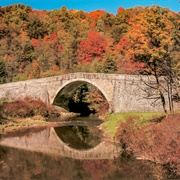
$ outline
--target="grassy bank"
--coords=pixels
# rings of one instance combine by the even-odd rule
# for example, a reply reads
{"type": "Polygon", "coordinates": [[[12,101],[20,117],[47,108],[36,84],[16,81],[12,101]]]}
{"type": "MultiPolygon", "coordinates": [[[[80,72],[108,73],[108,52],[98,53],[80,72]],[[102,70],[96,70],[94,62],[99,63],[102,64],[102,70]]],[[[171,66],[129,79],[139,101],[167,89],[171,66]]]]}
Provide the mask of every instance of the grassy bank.
{"type": "Polygon", "coordinates": [[[0,134],[5,134],[9,132],[11,132],[18,129],[26,127],[34,126],[47,125],[47,123],[48,123],[44,117],[40,116],[33,116],[35,117],[27,118],[18,118],[8,119],[4,119],[0,118],[0,123],[1,121],[0,128],[0,134]]]}
{"type": "Polygon", "coordinates": [[[105,115],[105,117],[106,121],[101,125],[104,130],[105,128],[105,132],[109,138],[110,137],[112,139],[114,138],[117,131],[117,129],[120,125],[120,124],[125,122],[130,118],[132,117],[137,119],[136,122],[138,124],[144,124],[144,125],[149,123],[152,119],[156,119],[161,117],[165,115],[161,112],[128,112],[126,113],[118,113],[105,115]]]}

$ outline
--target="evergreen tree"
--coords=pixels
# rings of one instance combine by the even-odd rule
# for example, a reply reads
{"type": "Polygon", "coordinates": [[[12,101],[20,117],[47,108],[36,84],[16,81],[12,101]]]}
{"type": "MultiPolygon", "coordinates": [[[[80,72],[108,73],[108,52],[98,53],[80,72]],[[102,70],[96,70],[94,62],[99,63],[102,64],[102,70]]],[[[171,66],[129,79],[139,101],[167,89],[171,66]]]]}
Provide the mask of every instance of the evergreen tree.
{"type": "Polygon", "coordinates": [[[4,62],[1,62],[0,60],[0,84],[7,82],[6,81],[6,73],[5,66],[4,62]]]}

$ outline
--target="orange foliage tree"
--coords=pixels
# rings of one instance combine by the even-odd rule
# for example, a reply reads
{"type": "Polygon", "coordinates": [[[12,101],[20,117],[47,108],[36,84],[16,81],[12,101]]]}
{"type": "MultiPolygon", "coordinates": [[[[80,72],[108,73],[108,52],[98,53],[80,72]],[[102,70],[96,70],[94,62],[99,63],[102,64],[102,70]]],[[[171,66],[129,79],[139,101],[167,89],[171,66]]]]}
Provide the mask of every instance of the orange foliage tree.
{"type": "Polygon", "coordinates": [[[89,15],[92,19],[96,21],[101,18],[107,14],[107,12],[103,10],[95,10],[97,11],[90,12],[89,15]]]}
{"type": "Polygon", "coordinates": [[[173,46],[174,42],[171,35],[173,31],[173,24],[169,21],[172,17],[169,12],[165,9],[161,8],[158,6],[154,6],[149,9],[148,7],[142,8],[136,8],[134,16],[131,20],[130,25],[131,25],[126,35],[122,38],[117,46],[118,51],[119,50],[122,60],[122,62],[130,67],[133,67],[132,70],[134,73],[134,66],[136,71],[148,75],[154,75],[156,83],[154,87],[159,93],[159,98],[161,99],[163,108],[165,112],[167,112],[166,107],[167,104],[163,90],[168,91],[169,110],[172,111],[173,109],[173,96],[172,92],[173,82],[173,70],[172,66],[173,62],[171,56],[170,58],[171,51],[170,51],[173,46]],[[166,76],[168,87],[166,87],[162,84],[160,80],[161,76],[166,76]]]}
{"type": "Polygon", "coordinates": [[[35,61],[33,61],[32,66],[32,70],[30,74],[29,75],[29,79],[35,78],[39,78],[41,74],[41,71],[38,63],[35,59],[35,61]]]}
{"type": "Polygon", "coordinates": [[[87,39],[81,41],[79,45],[78,51],[78,58],[81,62],[81,63],[85,64],[92,61],[93,59],[102,60],[104,53],[105,55],[107,44],[107,39],[105,38],[106,37],[101,35],[97,32],[89,32],[88,35],[87,39]]]}

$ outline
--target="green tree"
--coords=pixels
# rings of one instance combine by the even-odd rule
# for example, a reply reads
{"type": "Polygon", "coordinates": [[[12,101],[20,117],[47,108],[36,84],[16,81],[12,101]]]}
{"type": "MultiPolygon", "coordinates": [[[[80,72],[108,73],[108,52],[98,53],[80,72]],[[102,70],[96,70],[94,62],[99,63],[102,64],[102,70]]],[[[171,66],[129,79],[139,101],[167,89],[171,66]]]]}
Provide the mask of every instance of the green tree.
{"type": "Polygon", "coordinates": [[[105,73],[114,73],[118,71],[118,64],[117,57],[109,54],[106,54],[104,57],[103,61],[102,62],[102,72],[105,73]]]}
{"type": "Polygon", "coordinates": [[[98,32],[104,32],[105,24],[103,20],[101,19],[100,18],[97,22],[96,28],[98,32]]]}
{"type": "Polygon", "coordinates": [[[115,20],[115,18],[113,14],[106,13],[106,15],[102,17],[103,20],[105,25],[108,27],[110,27],[114,26],[115,20]]]}
{"type": "Polygon", "coordinates": [[[6,71],[4,62],[0,61],[0,84],[7,82],[6,81],[6,71]]]}
{"type": "Polygon", "coordinates": [[[37,14],[33,13],[30,13],[29,15],[28,26],[27,24],[28,29],[27,27],[28,34],[30,38],[36,38],[34,39],[43,38],[46,34],[47,36],[47,29],[45,25],[43,23],[39,18],[37,14]]]}

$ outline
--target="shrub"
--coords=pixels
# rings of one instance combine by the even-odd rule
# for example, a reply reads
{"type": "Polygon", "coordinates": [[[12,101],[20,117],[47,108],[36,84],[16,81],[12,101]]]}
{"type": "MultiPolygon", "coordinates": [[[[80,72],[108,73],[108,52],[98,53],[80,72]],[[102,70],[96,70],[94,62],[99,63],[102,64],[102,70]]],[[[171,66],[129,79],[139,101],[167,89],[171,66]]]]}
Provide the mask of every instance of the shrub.
{"type": "Polygon", "coordinates": [[[18,101],[8,103],[4,103],[3,106],[2,111],[2,115],[14,117],[28,117],[33,116],[33,112],[28,106],[26,102],[20,100],[18,101]]]}
{"type": "Polygon", "coordinates": [[[42,101],[40,99],[36,100],[27,99],[26,97],[25,101],[26,99],[28,103],[28,107],[33,111],[34,115],[41,115],[45,117],[47,117],[49,114],[49,109],[47,105],[42,101]]]}
{"type": "Polygon", "coordinates": [[[116,135],[120,142],[120,143],[124,150],[132,153],[136,156],[140,156],[142,158],[146,159],[159,163],[168,167],[173,171],[180,175],[180,115],[178,114],[176,115],[170,115],[162,120],[160,123],[157,123],[153,122],[148,125],[144,126],[139,126],[135,125],[135,119],[131,118],[125,123],[122,123],[120,127],[119,127],[116,135]]]}
{"type": "Polygon", "coordinates": [[[33,100],[32,98],[28,97],[27,96],[24,100],[20,99],[14,102],[4,103],[2,108],[1,110],[1,114],[4,116],[9,117],[7,116],[14,117],[21,117],[19,118],[31,117],[35,115],[40,115],[44,117],[47,117],[51,115],[51,113],[54,114],[58,115],[54,108],[45,104],[42,100],[38,99],[39,100],[33,100]]]}

